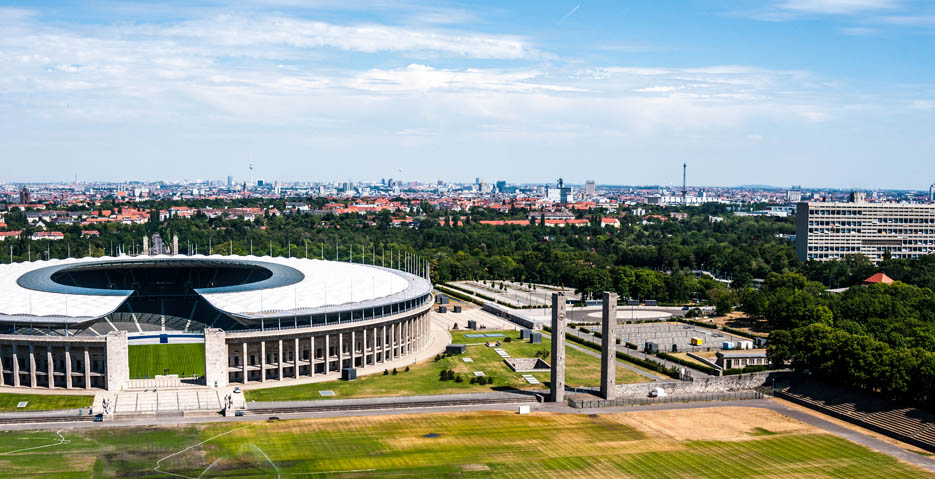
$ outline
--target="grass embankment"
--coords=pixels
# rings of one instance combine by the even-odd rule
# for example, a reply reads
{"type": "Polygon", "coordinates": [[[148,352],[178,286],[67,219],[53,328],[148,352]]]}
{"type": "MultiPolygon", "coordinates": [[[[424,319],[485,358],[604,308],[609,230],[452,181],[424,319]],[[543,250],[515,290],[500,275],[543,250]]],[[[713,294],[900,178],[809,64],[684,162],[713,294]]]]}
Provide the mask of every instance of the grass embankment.
{"type": "Polygon", "coordinates": [[[686,417],[668,417],[669,425],[640,413],[588,415],[540,413],[522,416],[506,412],[448,412],[435,414],[332,418],[157,428],[117,428],[62,431],[64,444],[55,432],[9,432],[0,446],[0,477],[132,477],[136,476],[217,477],[451,477],[698,478],[754,478],[763,479],[826,478],[868,479],[875,478],[923,479],[933,475],[837,437],[797,428],[773,428],[777,420],[766,420],[747,407],[722,411],[719,418],[744,417],[744,428],[717,433],[714,439],[699,439],[718,423],[685,429],[681,422],[694,420],[693,412],[682,412],[686,417]],[[49,448],[22,450],[49,444],[49,448]],[[684,429],[698,431],[685,436],[684,429]]]}
{"type": "MultiPolygon", "coordinates": [[[[364,376],[352,382],[337,380],[325,382],[245,391],[247,399],[253,401],[271,401],[323,399],[317,391],[330,390],[335,392],[335,399],[411,395],[481,392],[504,388],[528,389],[533,388],[520,376],[524,373],[514,373],[492,349],[483,345],[484,340],[492,343],[499,340],[503,349],[513,357],[534,357],[537,351],[550,351],[551,345],[550,340],[544,336],[542,344],[533,344],[519,339],[519,331],[496,331],[484,330],[483,333],[501,333],[511,338],[511,342],[505,342],[503,338],[467,338],[466,334],[480,333],[473,331],[452,331],[452,342],[456,344],[468,344],[467,354],[443,358],[438,361],[430,360],[410,366],[410,372],[398,367],[398,374],[364,376]],[[488,377],[493,378],[493,383],[488,385],[469,384],[474,371],[481,371],[488,377]],[[440,371],[450,369],[463,378],[461,383],[439,380],[440,371]],[[468,364],[463,361],[466,356],[474,361],[468,364]]],[[[571,387],[596,386],[600,384],[600,359],[566,347],[566,384],[571,387]]],[[[617,368],[617,380],[618,384],[649,381],[644,377],[623,368],[617,368]]],[[[532,374],[542,383],[541,388],[548,388],[549,372],[532,374]]]]}
{"type": "Polygon", "coordinates": [[[88,395],[51,395],[29,394],[14,394],[0,393],[0,412],[23,411],[53,410],[66,409],[74,409],[91,406],[93,401],[94,396],[88,395]],[[17,404],[24,401],[28,403],[25,408],[17,408],[17,404]]]}
{"type": "Polygon", "coordinates": [[[157,375],[170,374],[177,374],[181,377],[205,376],[205,348],[203,343],[195,343],[193,344],[168,344],[134,345],[128,347],[128,359],[131,379],[153,378],[157,375]]]}

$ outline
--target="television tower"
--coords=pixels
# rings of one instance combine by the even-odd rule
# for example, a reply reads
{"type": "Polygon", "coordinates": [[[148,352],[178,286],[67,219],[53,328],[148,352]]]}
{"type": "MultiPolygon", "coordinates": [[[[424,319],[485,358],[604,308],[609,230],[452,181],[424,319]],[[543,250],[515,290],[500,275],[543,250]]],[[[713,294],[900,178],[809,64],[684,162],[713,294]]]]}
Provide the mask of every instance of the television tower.
{"type": "Polygon", "coordinates": [[[683,163],[683,179],[682,194],[682,198],[683,204],[687,205],[687,163],[683,163]]]}
{"type": "Polygon", "coordinates": [[[935,183],[934,183],[930,185],[929,192],[929,202],[931,203],[935,203],[935,183]]]}
{"type": "Polygon", "coordinates": [[[250,175],[250,179],[249,188],[253,189],[254,185],[254,176],[253,174],[254,166],[251,162],[249,165],[250,175]]]}

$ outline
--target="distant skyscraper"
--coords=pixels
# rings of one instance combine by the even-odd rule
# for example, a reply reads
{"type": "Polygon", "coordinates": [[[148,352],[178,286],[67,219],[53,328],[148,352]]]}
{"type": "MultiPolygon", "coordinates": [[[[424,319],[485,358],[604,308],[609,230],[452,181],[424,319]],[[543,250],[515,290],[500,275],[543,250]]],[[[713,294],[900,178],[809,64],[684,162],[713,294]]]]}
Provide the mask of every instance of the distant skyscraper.
{"type": "Polygon", "coordinates": [[[480,185],[481,181],[479,177],[476,177],[475,180],[475,185],[480,185]]]}
{"type": "Polygon", "coordinates": [[[233,183],[233,177],[229,175],[227,178],[227,186],[229,190],[232,187],[233,183]]]}
{"type": "Polygon", "coordinates": [[[593,180],[588,180],[585,184],[585,194],[589,197],[594,196],[596,193],[596,188],[595,181],[593,180]]]}
{"type": "Polygon", "coordinates": [[[22,204],[29,204],[30,202],[30,194],[27,188],[27,187],[24,186],[21,190],[19,194],[19,202],[22,204]]]}
{"type": "Polygon", "coordinates": [[[505,180],[501,180],[496,182],[496,188],[498,192],[503,193],[506,187],[506,182],[505,180]]]}

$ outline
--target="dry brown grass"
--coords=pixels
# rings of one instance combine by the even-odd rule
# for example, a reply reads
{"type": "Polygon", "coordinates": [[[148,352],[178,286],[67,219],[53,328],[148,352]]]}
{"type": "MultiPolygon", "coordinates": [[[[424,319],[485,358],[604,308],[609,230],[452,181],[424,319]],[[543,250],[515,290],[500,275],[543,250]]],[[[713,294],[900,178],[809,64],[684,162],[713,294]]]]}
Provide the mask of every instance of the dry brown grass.
{"type": "Polygon", "coordinates": [[[756,432],[756,428],[761,428],[773,433],[808,433],[817,432],[816,428],[769,410],[758,408],[736,407],[713,408],[636,412],[619,415],[620,420],[651,435],[661,435],[677,441],[708,440],[728,441],[749,440],[756,432]]]}

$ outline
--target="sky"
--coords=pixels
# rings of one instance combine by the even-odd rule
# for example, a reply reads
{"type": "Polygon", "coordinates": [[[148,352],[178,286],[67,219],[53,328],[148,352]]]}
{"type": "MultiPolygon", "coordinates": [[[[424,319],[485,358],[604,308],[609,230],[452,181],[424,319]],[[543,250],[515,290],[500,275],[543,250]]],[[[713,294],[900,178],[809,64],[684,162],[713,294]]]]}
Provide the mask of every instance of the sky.
{"type": "Polygon", "coordinates": [[[519,183],[596,180],[599,184],[680,185],[682,162],[688,163],[688,184],[927,189],[935,180],[935,0],[718,0],[449,2],[326,0],[260,0],[175,2],[167,1],[0,2],[0,182],[95,180],[247,179],[252,162],[256,177],[271,181],[369,181],[392,177],[406,181],[505,181],[519,183]]]}

